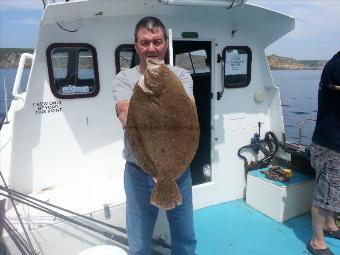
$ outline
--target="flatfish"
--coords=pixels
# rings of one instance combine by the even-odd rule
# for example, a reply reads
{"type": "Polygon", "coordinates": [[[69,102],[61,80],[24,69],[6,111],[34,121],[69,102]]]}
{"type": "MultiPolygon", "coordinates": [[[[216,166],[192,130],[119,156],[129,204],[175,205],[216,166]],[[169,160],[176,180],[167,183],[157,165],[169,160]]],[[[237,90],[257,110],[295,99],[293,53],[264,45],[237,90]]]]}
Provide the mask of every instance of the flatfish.
{"type": "Polygon", "coordinates": [[[182,198],[178,187],[176,181],[189,166],[196,152],[199,141],[199,126],[196,108],[194,103],[186,93],[184,88],[181,82],[173,72],[161,61],[149,58],[147,61],[147,68],[143,77],[139,80],[134,88],[133,94],[130,100],[127,119],[126,132],[129,144],[139,166],[151,176],[157,179],[151,195],[151,204],[160,208],[168,210],[182,203],[182,198]]]}

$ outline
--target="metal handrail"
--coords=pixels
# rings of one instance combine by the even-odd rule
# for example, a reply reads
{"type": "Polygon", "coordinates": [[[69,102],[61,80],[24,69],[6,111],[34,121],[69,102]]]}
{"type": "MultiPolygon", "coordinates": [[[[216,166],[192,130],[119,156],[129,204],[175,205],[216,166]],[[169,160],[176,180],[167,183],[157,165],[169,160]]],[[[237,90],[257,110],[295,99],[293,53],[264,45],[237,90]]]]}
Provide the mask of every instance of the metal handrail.
{"type": "Polygon", "coordinates": [[[34,55],[32,54],[27,53],[23,53],[20,58],[20,59],[16,76],[13,88],[13,92],[12,92],[14,99],[19,99],[24,100],[25,98],[25,96],[19,93],[19,90],[23,72],[27,59],[29,59],[33,61],[34,55]]]}
{"type": "Polygon", "coordinates": [[[303,128],[306,123],[310,120],[312,121],[316,121],[316,119],[308,117],[306,119],[305,118],[301,124],[300,124],[298,132],[298,145],[301,145],[302,127],[303,128]]]}
{"type": "Polygon", "coordinates": [[[2,123],[5,124],[9,123],[8,118],[8,106],[7,91],[6,78],[6,74],[8,70],[9,69],[7,69],[3,71],[3,84],[4,90],[5,110],[5,121],[2,123]]]}
{"type": "Polygon", "coordinates": [[[174,65],[173,58],[173,36],[172,29],[169,29],[168,32],[169,39],[168,40],[169,44],[168,49],[169,47],[169,63],[172,67],[174,65]]]}

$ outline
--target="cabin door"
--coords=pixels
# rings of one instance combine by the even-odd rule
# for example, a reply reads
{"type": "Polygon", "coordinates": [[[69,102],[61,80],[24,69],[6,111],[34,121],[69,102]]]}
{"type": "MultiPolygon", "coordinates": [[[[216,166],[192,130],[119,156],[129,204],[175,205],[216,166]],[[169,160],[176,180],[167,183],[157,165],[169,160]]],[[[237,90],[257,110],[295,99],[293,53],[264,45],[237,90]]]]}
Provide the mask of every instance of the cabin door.
{"type": "Polygon", "coordinates": [[[197,110],[200,127],[200,135],[199,146],[191,165],[191,172],[193,183],[193,185],[196,185],[209,182],[211,177],[211,100],[211,45],[210,41],[175,41],[173,43],[173,51],[174,65],[187,69],[191,74],[194,86],[193,89],[197,110]]]}

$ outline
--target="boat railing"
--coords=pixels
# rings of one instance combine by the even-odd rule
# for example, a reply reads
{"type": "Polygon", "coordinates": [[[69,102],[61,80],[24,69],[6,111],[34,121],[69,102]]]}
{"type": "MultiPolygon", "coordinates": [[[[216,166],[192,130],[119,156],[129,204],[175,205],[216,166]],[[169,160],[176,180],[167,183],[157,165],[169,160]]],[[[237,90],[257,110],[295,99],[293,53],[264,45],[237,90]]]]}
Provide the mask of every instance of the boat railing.
{"type": "Polygon", "coordinates": [[[316,119],[315,118],[307,117],[307,118],[303,120],[299,127],[298,132],[298,145],[302,145],[301,144],[302,130],[305,124],[309,121],[316,121],[316,119]]]}
{"type": "Polygon", "coordinates": [[[20,58],[20,60],[18,66],[17,72],[14,83],[13,88],[13,92],[12,92],[14,100],[15,99],[19,99],[24,100],[25,98],[25,94],[19,92],[21,80],[22,80],[22,75],[26,64],[28,60],[31,60],[33,62],[34,55],[32,54],[27,53],[23,53],[20,58]]]}
{"type": "Polygon", "coordinates": [[[8,102],[7,93],[6,74],[8,70],[9,69],[4,69],[3,74],[3,82],[4,96],[5,112],[5,119],[2,123],[3,118],[1,121],[0,119],[0,130],[2,125],[3,124],[7,124],[8,122],[8,102]]]}

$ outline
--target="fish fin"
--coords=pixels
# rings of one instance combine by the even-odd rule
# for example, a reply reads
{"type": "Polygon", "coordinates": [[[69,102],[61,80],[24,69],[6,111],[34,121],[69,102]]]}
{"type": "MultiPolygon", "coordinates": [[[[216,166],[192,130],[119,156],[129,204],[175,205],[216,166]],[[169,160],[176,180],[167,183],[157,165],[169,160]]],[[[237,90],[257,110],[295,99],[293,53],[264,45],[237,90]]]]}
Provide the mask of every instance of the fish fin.
{"type": "Polygon", "coordinates": [[[176,182],[173,180],[158,180],[155,184],[151,196],[151,204],[159,208],[161,208],[165,210],[169,210],[174,208],[178,205],[182,204],[182,199],[181,194],[176,182]]]}

